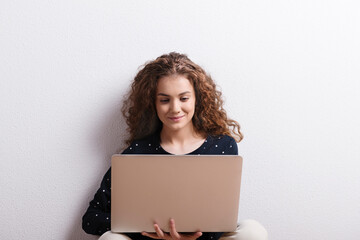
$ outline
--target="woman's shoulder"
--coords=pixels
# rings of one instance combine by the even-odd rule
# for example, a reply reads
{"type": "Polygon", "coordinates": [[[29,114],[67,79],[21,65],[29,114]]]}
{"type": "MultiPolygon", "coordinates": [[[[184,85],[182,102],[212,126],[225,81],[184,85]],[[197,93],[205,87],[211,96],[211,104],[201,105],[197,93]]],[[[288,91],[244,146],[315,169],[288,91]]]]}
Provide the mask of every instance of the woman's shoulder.
{"type": "Polygon", "coordinates": [[[231,143],[236,144],[236,143],[235,139],[231,136],[227,135],[210,135],[209,137],[208,135],[207,141],[209,141],[220,144],[227,144],[231,143]]]}
{"type": "Polygon", "coordinates": [[[160,143],[158,134],[152,134],[152,135],[139,139],[135,140],[124,150],[122,154],[156,154],[158,150],[159,152],[160,147],[160,143]]]}
{"type": "Polygon", "coordinates": [[[207,137],[206,142],[207,146],[206,146],[209,152],[208,154],[216,154],[233,155],[237,155],[238,151],[237,144],[234,138],[228,135],[212,135],[207,137]]]}

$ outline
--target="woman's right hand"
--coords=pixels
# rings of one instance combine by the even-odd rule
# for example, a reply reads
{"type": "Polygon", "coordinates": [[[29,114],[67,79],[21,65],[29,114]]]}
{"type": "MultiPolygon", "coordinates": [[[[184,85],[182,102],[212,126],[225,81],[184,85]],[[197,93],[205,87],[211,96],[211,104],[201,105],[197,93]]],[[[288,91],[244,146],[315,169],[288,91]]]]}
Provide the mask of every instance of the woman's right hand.
{"type": "Polygon", "coordinates": [[[178,233],[176,230],[175,224],[175,220],[174,219],[170,219],[170,224],[169,222],[170,228],[170,233],[167,233],[161,230],[159,226],[156,224],[154,224],[155,233],[142,232],[142,235],[145,236],[155,239],[175,240],[194,240],[202,236],[202,232],[198,232],[186,234],[178,233]]]}

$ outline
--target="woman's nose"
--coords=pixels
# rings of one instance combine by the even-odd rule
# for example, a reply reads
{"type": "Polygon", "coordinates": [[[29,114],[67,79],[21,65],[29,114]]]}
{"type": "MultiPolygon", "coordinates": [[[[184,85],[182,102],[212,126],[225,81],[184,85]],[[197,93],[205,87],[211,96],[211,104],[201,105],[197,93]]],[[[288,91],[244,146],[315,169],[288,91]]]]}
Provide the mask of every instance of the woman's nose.
{"type": "Polygon", "coordinates": [[[175,101],[172,101],[171,107],[171,111],[174,112],[180,112],[180,108],[181,109],[179,101],[173,100],[175,101]]]}

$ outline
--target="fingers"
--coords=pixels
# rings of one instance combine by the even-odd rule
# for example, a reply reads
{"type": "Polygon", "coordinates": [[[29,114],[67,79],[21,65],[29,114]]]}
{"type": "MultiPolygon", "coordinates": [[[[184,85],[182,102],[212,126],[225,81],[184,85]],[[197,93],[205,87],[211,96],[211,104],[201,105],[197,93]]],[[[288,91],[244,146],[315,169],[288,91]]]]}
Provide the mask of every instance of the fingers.
{"type": "Polygon", "coordinates": [[[141,234],[144,236],[155,239],[160,239],[156,233],[154,233],[142,232],[141,234]]]}
{"type": "Polygon", "coordinates": [[[202,237],[202,232],[198,232],[194,233],[194,238],[196,239],[200,237],[201,235],[202,237]]]}
{"type": "Polygon", "coordinates": [[[202,237],[202,232],[196,232],[194,233],[193,233],[189,234],[191,233],[181,234],[182,239],[181,237],[181,239],[192,240],[194,240],[200,237],[201,235],[202,237]]]}
{"type": "Polygon", "coordinates": [[[154,228],[156,233],[152,233],[144,232],[140,233],[144,236],[145,236],[155,239],[166,239],[166,234],[164,234],[164,233],[157,224],[154,224],[154,228]]]}
{"type": "Polygon", "coordinates": [[[152,233],[144,232],[140,233],[144,236],[146,236],[155,239],[173,239],[178,240],[183,239],[190,240],[200,238],[198,237],[202,236],[202,232],[197,232],[190,234],[180,234],[177,232],[174,219],[170,219],[170,236],[168,233],[164,233],[157,224],[154,224],[154,228],[156,233],[152,233]]]}
{"type": "Polygon", "coordinates": [[[165,239],[165,234],[164,233],[157,224],[154,224],[154,228],[157,234],[160,238],[161,239],[165,239]]]}
{"type": "Polygon", "coordinates": [[[174,219],[170,219],[170,235],[171,235],[173,239],[179,239],[181,238],[179,234],[176,230],[175,224],[175,220],[174,219]]]}

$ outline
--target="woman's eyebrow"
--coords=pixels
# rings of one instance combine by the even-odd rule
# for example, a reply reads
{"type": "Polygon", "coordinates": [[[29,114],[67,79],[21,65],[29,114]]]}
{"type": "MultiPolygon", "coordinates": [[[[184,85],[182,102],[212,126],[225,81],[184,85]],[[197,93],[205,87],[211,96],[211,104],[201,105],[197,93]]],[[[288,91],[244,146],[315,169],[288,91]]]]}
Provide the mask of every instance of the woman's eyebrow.
{"type": "Polygon", "coordinates": [[[181,93],[178,95],[182,95],[186,94],[191,93],[190,91],[186,91],[181,93]]]}
{"type": "MultiPolygon", "coordinates": [[[[190,91],[187,91],[180,93],[179,96],[186,94],[191,93],[190,91]]],[[[164,93],[158,93],[157,96],[170,96],[164,93]]]]}

